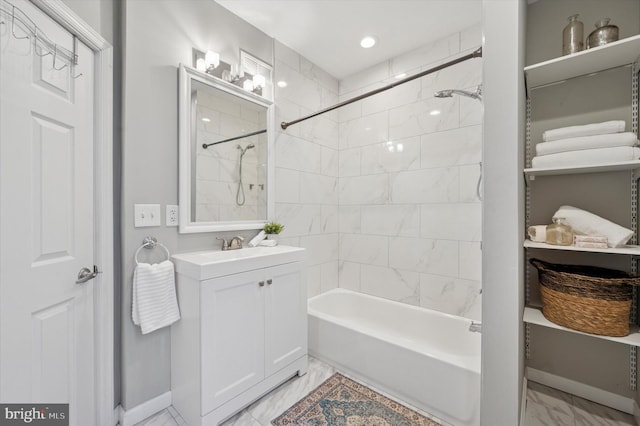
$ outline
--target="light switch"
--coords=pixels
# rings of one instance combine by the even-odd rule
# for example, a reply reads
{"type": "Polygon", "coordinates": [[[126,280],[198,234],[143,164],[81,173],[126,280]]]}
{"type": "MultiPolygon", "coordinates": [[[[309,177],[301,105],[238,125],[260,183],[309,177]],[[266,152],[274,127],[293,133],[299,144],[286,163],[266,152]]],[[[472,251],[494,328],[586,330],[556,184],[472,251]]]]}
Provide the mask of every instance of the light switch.
{"type": "Polygon", "coordinates": [[[144,227],[161,226],[160,204],[134,204],[134,213],[135,217],[134,226],[137,227],[144,227]]]}

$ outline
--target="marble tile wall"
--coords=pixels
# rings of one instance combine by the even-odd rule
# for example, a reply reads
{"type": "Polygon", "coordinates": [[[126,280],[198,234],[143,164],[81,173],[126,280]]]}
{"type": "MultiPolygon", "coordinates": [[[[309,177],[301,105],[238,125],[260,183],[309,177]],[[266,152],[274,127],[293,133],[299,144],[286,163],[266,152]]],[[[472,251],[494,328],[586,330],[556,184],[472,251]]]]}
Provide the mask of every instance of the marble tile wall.
{"type": "MultiPolygon", "coordinates": [[[[290,127],[283,132],[278,124],[275,143],[276,219],[285,226],[280,238],[281,243],[307,248],[307,280],[309,297],[338,286],[338,189],[339,129],[337,112],[332,112],[290,127]]],[[[287,87],[275,86],[276,112],[276,123],[293,120],[337,103],[339,86],[337,80],[288,47],[275,41],[275,81],[286,81],[287,87]]]]}
{"type": "MultiPolygon", "coordinates": [[[[455,88],[473,91],[481,81],[481,60],[473,59],[416,80],[340,109],[338,115],[339,128],[337,197],[338,207],[332,222],[339,230],[339,250],[338,273],[340,286],[391,299],[476,319],[481,317],[481,201],[476,191],[480,175],[482,122],[481,103],[465,97],[436,98],[432,95],[438,90],[455,88]]],[[[413,74],[473,50],[481,45],[481,29],[480,25],[431,43],[340,81],[340,101],[393,82],[399,73],[413,74]]],[[[303,184],[300,179],[286,184],[292,186],[303,184]]],[[[317,150],[306,154],[310,157],[318,157],[317,150]]],[[[305,224],[318,229],[321,224],[305,224]]]]}

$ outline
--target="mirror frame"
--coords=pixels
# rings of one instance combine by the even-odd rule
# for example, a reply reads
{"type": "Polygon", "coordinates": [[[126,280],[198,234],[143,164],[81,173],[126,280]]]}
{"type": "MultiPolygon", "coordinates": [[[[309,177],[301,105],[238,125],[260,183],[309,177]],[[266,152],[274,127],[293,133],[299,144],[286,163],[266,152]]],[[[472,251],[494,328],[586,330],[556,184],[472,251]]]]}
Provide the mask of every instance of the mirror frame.
{"type": "Polygon", "coordinates": [[[178,140],[179,150],[179,186],[179,233],[196,233],[262,229],[265,223],[271,221],[274,216],[274,199],[275,191],[274,186],[275,166],[274,161],[275,119],[273,102],[225,81],[198,71],[180,63],[179,68],[178,112],[179,136],[178,140]],[[194,112],[191,108],[192,103],[191,99],[192,81],[196,81],[267,108],[266,118],[267,140],[267,160],[266,175],[267,216],[266,220],[232,221],[221,221],[197,222],[191,221],[191,174],[192,170],[191,157],[191,124],[194,112]]]}

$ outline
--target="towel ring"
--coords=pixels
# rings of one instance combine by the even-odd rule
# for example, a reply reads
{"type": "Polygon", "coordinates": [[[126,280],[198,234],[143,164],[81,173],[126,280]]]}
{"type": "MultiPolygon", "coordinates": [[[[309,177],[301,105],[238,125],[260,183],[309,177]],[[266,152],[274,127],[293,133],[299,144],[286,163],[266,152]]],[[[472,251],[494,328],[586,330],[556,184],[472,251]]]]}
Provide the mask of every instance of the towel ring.
{"type": "Polygon", "coordinates": [[[166,253],[167,257],[167,260],[170,260],[170,253],[166,246],[158,242],[155,237],[148,236],[144,238],[143,243],[136,251],[134,257],[137,266],[139,264],[138,257],[139,252],[144,248],[148,249],[152,249],[158,246],[162,247],[166,253]]]}

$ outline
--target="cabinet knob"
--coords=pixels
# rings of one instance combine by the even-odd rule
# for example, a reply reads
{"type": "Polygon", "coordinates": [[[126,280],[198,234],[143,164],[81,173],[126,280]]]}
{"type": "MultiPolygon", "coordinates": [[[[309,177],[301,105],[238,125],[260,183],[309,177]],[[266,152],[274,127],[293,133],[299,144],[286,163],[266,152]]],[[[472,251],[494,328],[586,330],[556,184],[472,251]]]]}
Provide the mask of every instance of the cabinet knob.
{"type": "Polygon", "coordinates": [[[268,285],[271,285],[273,281],[272,279],[268,279],[267,282],[268,285]]]}
{"type": "Polygon", "coordinates": [[[259,281],[259,286],[262,287],[266,284],[265,283],[264,281],[259,281]]]}

